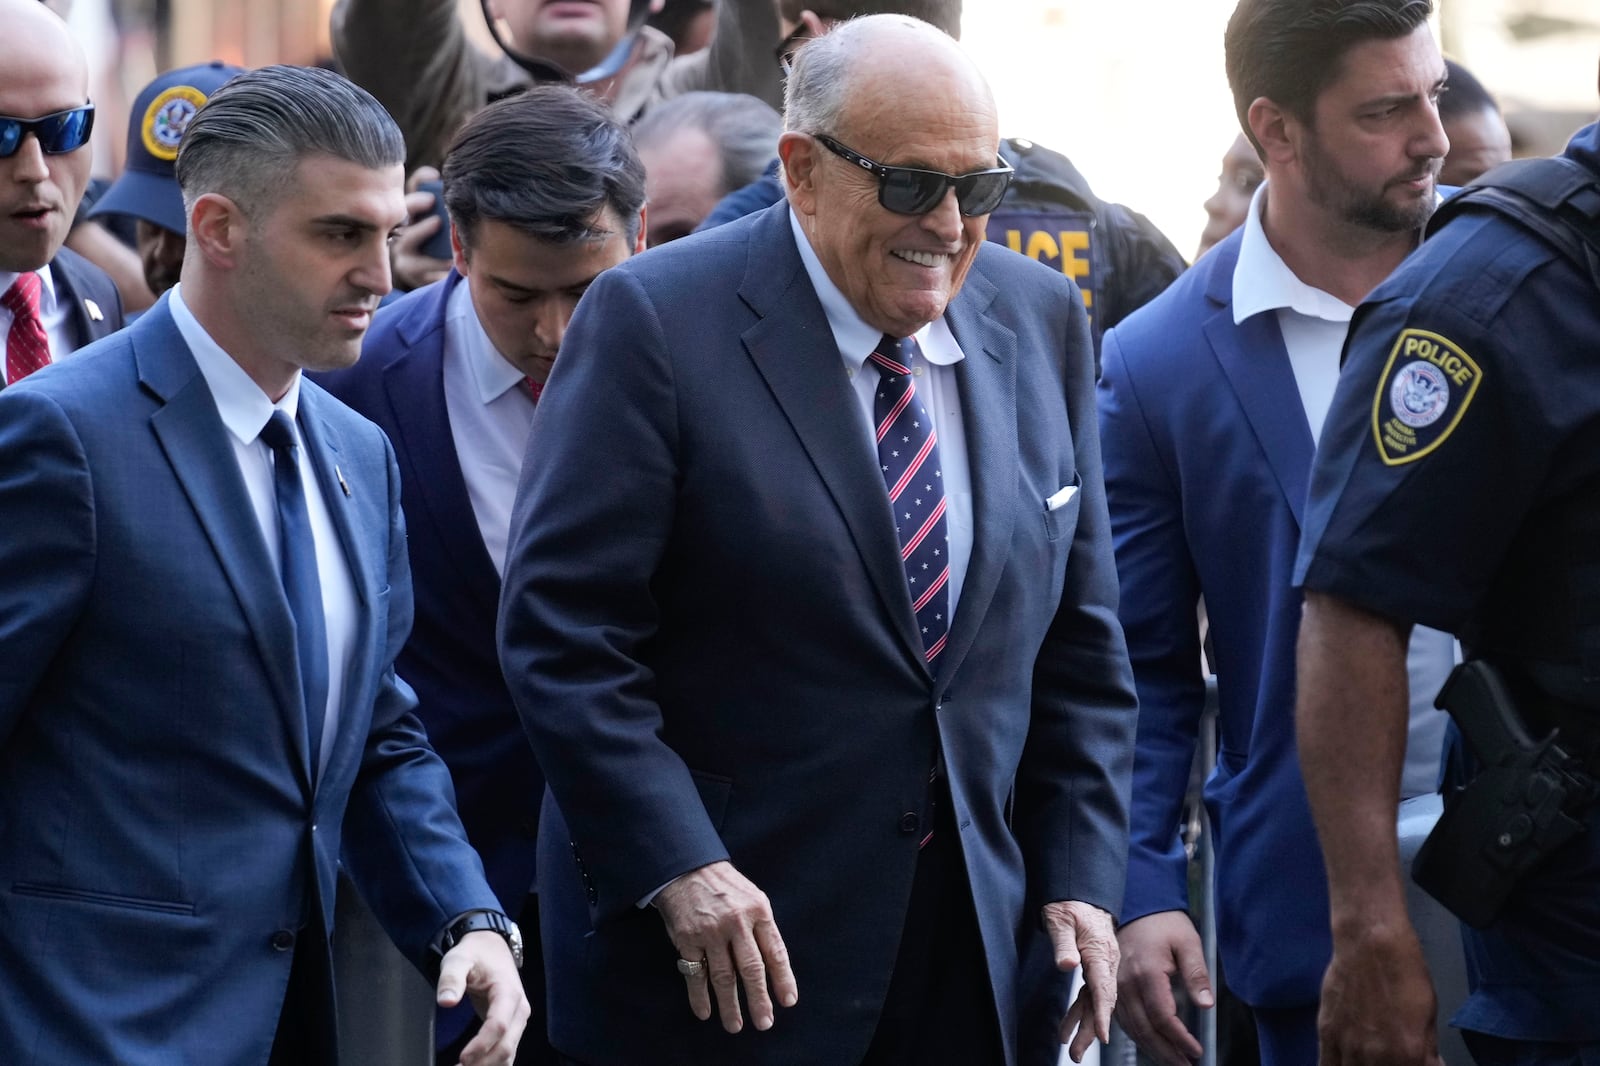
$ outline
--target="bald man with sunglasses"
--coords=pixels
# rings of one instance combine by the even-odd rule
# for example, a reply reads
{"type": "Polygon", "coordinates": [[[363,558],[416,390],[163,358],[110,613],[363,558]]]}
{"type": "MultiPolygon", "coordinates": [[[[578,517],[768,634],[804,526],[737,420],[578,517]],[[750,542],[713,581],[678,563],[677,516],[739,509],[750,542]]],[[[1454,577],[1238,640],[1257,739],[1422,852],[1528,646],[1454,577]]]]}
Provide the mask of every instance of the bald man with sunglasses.
{"type": "Polygon", "coordinates": [[[984,240],[985,219],[1007,189],[993,99],[979,72],[949,36],[903,15],[855,19],[805,48],[792,71],[782,158],[788,200],[735,223],[652,250],[600,275],[579,305],[534,423],[514,517],[501,609],[501,664],[549,785],[538,855],[552,1044],[573,1062],[596,1066],[641,1063],[1015,1066],[1020,1005],[1031,993],[1018,950],[1049,932],[1056,966],[1083,969],[1088,988],[1063,1020],[1075,1057],[1108,1028],[1117,966],[1111,919],[1122,897],[1135,702],[1120,628],[1093,402],[1093,351],[1080,292],[1061,274],[984,240]]]}
{"type": "Polygon", "coordinates": [[[0,34],[0,339],[4,344],[4,365],[0,369],[0,388],[19,380],[122,326],[121,299],[108,275],[63,245],[89,177],[94,108],[88,101],[87,60],[59,17],[35,0],[5,0],[0,6],[7,32],[0,34]]]}

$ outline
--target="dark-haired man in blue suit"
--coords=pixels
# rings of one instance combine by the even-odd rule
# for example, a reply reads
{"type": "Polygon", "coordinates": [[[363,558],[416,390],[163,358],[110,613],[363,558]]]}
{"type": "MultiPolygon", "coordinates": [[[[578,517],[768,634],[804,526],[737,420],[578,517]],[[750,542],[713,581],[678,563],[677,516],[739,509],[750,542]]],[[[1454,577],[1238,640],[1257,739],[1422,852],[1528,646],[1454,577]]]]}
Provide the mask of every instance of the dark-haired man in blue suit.
{"type": "MultiPolygon", "coordinates": [[[[1165,1066],[1187,1066],[1203,1050],[1174,1010],[1174,975],[1202,1007],[1212,998],[1198,933],[1187,912],[1188,869],[1179,827],[1205,700],[1197,609],[1203,596],[1220,696],[1218,766],[1204,789],[1215,835],[1218,945],[1228,984],[1254,1011],[1264,1064],[1298,1066],[1316,1061],[1316,1004],[1330,949],[1327,886],[1296,753],[1294,652],[1301,600],[1290,584],[1315,443],[1338,376],[1340,353],[1353,309],[1415,246],[1436,199],[1435,177],[1447,146],[1436,109],[1445,69],[1428,27],[1426,0],[1242,0],[1225,34],[1228,72],[1240,121],[1268,171],[1243,227],[1217,245],[1166,292],[1105,335],[1100,401],[1107,488],[1122,593],[1121,608],[1140,698],[1129,880],[1119,933],[1124,962],[1117,1017],[1145,1053],[1165,1066]]],[[[1451,639],[1434,631],[1416,638],[1416,690],[1435,693],[1452,664],[1451,639]]],[[[1413,794],[1433,791],[1445,718],[1428,708],[1419,722],[1413,794]]]]}
{"type": "MultiPolygon", "coordinates": [[[[535,833],[545,784],[517,718],[499,664],[494,630],[513,499],[536,403],[579,297],[599,273],[643,247],[644,171],[627,134],[595,98],[566,86],[539,86],[477,112],[460,131],[444,162],[444,197],[451,214],[456,268],[444,279],[408,295],[379,313],[356,366],[318,378],[329,390],[387,431],[399,462],[417,609],[413,631],[397,661],[398,672],[418,691],[418,714],[452,775],[463,823],[503,908],[520,916],[529,960],[522,973],[534,1015],[517,1062],[551,1062],[544,1034],[544,995],[536,926],[535,833]]],[[[436,1030],[440,1062],[450,1066],[471,1034],[471,1011],[442,1012],[436,1030]]]]}
{"type": "Polygon", "coordinates": [[[783,157],[790,199],[750,218],[652,250],[600,275],[580,306],[534,423],[508,553],[500,632],[506,677],[551,789],[541,820],[539,886],[555,1047],[589,1064],[1016,1064],[1026,953],[1043,944],[1049,963],[1086,972],[1075,1055],[1108,1028],[1115,969],[1111,914],[1121,901],[1134,700],[1120,632],[1093,403],[1093,350],[1080,293],[1060,274],[984,241],[984,221],[1006,190],[994,101],[976,68],[947,35],[903,15],[855,19],[805,47],[791,75],[783,157]]]}
{"type": "MultiPolygon", "coordinates": [[[[327,71],[272,67],[242,75],[210,98],[189,126],[177,165],[189,212],[189,245],[180,284],[135,325],[0,392],[0,825],[0,1057],[9,1066],[170,1066],[173,1062],[320,1064],[337,1061],[330,950],[335,879],[341,860],[394,941],[423,972],[436,972],[442,1004],[470,996],[488,1014],[483,1036],[462,1054],[464,1066],[509,1066],[527,1009],[514,968],[517,935],[486,882],[449,799],[449,779],[412,711],[414,696],[392,669],[412,616],[395,461],[381,433],[301,375],[353,362],[377,299],[389,288],[387,238],[404,218],[399,131],[373,98],[327,71]]],[[[23,17],[32,0],[0,0],[0,13],[23,17]]]]}

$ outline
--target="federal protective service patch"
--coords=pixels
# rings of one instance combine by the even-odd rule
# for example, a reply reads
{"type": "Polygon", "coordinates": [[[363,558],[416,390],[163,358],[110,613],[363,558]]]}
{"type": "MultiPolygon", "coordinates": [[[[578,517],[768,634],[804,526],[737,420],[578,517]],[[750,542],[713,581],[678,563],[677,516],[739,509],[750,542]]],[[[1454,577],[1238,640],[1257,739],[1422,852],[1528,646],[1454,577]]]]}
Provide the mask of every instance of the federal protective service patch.
{"type": "Polygon", "coordinates": [[[1462,419],[1482,380],[1481,368],[1460,347],[1438,333],[1408,328],[1400,333],[1389,356],[1373,404],[1372,425],[1379,456],[1386,465],[1395,466],[1414,461],[1439,447],[1462,419]]]}
{"type": "Polygon", "coordinates": [[[208,100],[206,94],[191,86],[175,86],[158,95],[148,107],[142,121],[141,135],[144,148],[157,160],[171,162],[176,159],[182,135],[200,107],[208,100]]]}

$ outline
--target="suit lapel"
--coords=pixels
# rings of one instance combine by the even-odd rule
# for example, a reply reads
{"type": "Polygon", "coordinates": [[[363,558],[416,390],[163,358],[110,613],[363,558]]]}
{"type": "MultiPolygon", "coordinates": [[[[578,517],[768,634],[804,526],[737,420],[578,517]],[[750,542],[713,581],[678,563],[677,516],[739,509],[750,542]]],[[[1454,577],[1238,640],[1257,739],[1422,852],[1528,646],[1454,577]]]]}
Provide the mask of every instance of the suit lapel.
{"type": "Polygon", "coordinates": [[[444,551],[474,598],[493,607],[499,599],[499,579],[479,529],[463,475],[448,416],[443,384],[444,315],[450,295],[461,279],[452,272],[450,283],[439,287],[433,298],[417,309],[398,332],[408,348],[383,370],[383,385],[397,439],[393,443],[402,456],[407,475],[403,489],[409,523],[426,516],[444,551]]]}
{"type": "Polygon", "coordinates": [[[285,719],[300,757],[302,783],[309,787],[309,756],[301,692],[284,649],[295,647],[293,620],[243,480],[228,433],[219,416],[213,397],[163,299],[133,327],[131,338],[141,383],[163,402],[151,417],[151,426],[180,486],[188,497],[257,642],[270,689],[285,712],[285,719]]]}
{"type": "Polygon", "coordinates": [[[56,287],[58,301],[65,307],[75,350],[85,346],[111,332],[106,309],[102,308],[83,292],[77,265],[70,250],[60,249],[51,264],[52,279],[56,287]]]}
{"type": "Polygon", "coordinates": [[[861,430],[858,400],[843,372],[835,340],[790,234],[787,205],[782,202],[764,213],[750,242],[750,263],[739,293],[762,318],[742,335],[746,350],[793,429],[840,512],[894,628],[908,653],[927,672],[882,474],[861,430]]]}
{"type": "Polygon", "coordinates": [[[992,284],[974,269],[945,315],[963,354],[957,373],[973,491],[974,543],[960,597],[953,616],[946,662],[939,676],[951,679],[971,647],[998,585],[1016,517],[1016,487],[1018,483],[1018,446],[1016,412],[1017,339],[1014,332],[986,313],[996,294],[992,284]]]}
{"type": "Polygon", "coordinates": [[[1237,258],[1238,238],[1216,253],[1207,293],[1220,307],[1204,324],[1204,330],[1298,525],[1303,525],[1303,513],[1314,449],[1307,417],[1275,314],[1256,314],[1235,326],[1232,311],[1232,275],[1237,258]]]}

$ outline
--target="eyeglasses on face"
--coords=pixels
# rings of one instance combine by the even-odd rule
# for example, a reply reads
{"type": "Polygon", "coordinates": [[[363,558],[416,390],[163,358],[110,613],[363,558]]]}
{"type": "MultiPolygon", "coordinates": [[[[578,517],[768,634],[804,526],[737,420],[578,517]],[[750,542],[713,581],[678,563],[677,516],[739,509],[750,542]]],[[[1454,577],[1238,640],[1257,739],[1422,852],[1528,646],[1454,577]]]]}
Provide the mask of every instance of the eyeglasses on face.
{"type": "Polygon", "coordinates": [[[884,165],[859,154],[826,135],[814,134],[815,139],[844,160],[874,175],[878,181],[878,201],[886,209],[897,214],[920,215],[933,211],[943,199],[947,189],[954,187],[960,214],[969,217],[987,215],[999,205],[1014,176],[1014,169],[1002,162],[998,167],[957,175],[922,169],[884,165]]]}
{"type": "Polygon", "coordinates": [[[87,104],[81,107],[58,112],[33,119],[0,116],[0,158],[9,158],[19,150],[27,134],[31,133],[36,137],[43,152],[50,155],[69,153],[83,146],[89,139],[94,123],[94,104],[87,104]]]}

